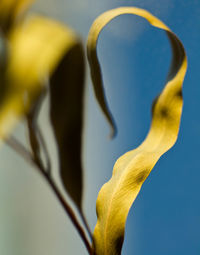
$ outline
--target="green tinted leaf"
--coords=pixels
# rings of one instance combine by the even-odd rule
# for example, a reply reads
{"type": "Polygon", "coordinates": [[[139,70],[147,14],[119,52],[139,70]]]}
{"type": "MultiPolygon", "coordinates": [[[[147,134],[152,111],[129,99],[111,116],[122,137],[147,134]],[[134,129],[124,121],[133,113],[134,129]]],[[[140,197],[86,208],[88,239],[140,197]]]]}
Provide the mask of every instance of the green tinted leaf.
{"type": "Polygon", "coordinates": [[[70,48],[70,50],[60,64],[56,71],[51,78],[50,83],[50,116],[58,146],[60,169],[60,173],[62,181],[66,190],[81,211],[82,189],[82,170],[81,153],[83,118],[83,105],[84,83],[84,74],[85,70],[84,59],[84,55],[81,43],[77,41],[77,44],[70,48]]]}
{"type": "MultiPolygon", "coordinates": [[[[152,25],[166,31],[172,47],[173,56],[171,68],[167,82],[162,92],[155,101],[152,108],[152,122],[150,130],[145,140],[137,149],[127,152],[116,161],[113,172],[112,178],[101,189],[97,199],[97,212],[98,220],[95,228],[93,242],[95,255],[116,255],[121,253],[122,243],[123,245],[125,223],[130,208],[138,194],[143,183],[160,157],[173,146],[177,138],[182,110],[182,86],[187,66],[187,60],[183,46],[175,34],[171,32],[169,28],[158,19],[145,10],[132,7],[122,7],[113,10],[107,11],[96,19],[90,30],[88,41],[88,56],[90,64],[94,87],[99,87],[95,89],[102,92],[102,79],[96,51],[96,45],[99,34],[105,25],[111,20],[117,16],[124,14],[134,14],[145,18],[152,25]]],[[[104,100],[102,102],[102,97],[98,97],[97,91],[97,98],[100,104],[104,104],[104,109],[108,110],[104,100]]]]}

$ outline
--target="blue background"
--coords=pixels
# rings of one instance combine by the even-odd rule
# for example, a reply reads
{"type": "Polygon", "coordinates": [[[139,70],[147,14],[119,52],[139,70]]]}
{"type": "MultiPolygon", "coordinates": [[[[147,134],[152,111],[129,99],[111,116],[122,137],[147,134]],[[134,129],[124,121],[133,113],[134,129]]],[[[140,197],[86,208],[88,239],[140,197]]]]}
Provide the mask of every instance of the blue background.
{"type": "MultiPolygon", "coordinates": [[[[188,58],[188,69],[183,88],[184,106],[179,138],[175,146],[161,158],[145,183],[129,214],[126,229],[125,241],[122,254],[161,254],[165,255],[190,254],[200,254],[200,215],[199,196],[200,192],[199,175],[200,118],[198,113],[199,105],[199,65],[200,49],[199,45],[200,37],[200,1],[162,1],[158,4],[147,4],[148,1],[123,2],[139,7],[146,8],[166,23],[179,37],[182,41],[186,50],[188,58]]],[[[151,27],[143,19],[126,15],[114,20],[101,35],[99,42],[99,55],[102,65],[107,96],[112,111],[118,125],[118,137],[108,145],[102,144],[101,137],[97,138],[96,144],[101,144],[101,160],[96,164],[108,169],[104,175],[105,181],[110,177],[112,166],[117,158],[125,152],[138,146],[146,136],[150,122],[150,106],[153,99],[160,91],[164,83],[170,60],[170,50],[168,42],[164,33],[151,27]],[[112,32],[117,30],[122,31],[122,35],[112,32]]],[[[101,136],[101,132],[95,131],[95,136],[101,136]]],[[[93,129],[97,129],[99,125],[93,124],[93,129]]],[[[95,149],[94,142],[92,145],[95,149]]]]}

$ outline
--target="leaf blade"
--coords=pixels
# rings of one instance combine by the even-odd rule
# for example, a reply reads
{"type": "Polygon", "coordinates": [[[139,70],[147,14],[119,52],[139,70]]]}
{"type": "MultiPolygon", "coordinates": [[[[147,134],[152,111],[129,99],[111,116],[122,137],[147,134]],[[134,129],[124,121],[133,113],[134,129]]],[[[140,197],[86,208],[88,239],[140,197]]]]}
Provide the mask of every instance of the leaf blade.
{"type": "Polygon", "coordinates": [[[72,47],[56,71],[52,76],[50,82],[50,113],[51,121],[58,146],[59,156],[59,166],[61,179],[65,189],[75,203],[82,214],[83,173],[82,166],[82,140],[83,118],[83,103],[85,70],[84,53],[81,42],[77,41],[77,44],[72,47]]]}
{"type": "Polygon", "coordinates": [[[144,18],[153,26],[166,31],[172,47],[173,57],[170,72],[168,76],[168,82],[160,95],[155,101],[152,110],[152,122],[150,130],[144,142],[137,148],[122,155],[116,162],[114,166],[112,178],[103,186],[98,195],[96,208],[98,220],[94,231],[93,240],[94,251],[95,255],[116,255],[121,253],[122,243],[123,245],[125,223],[130,208],[140,190],[143,183],[162,154],[171,148],[174,144],[177,138],[182,110],[182,85],[186,71],[187,65],[186,55],[182,44],[176,36],[167,26],[154,16],[148,12],[142,9],[131,7],[121,7],[106,12],[99,16],[92,25],[88,38],[88,56],[94,88],[97,92],[97,99],[106,116],[110,114],[105,100],[98,96],[98,89],[103,93],[103,82],[101,76],[100,63],[99,65],[96,49],[99,34],[106,24],[119,15],[128,14],[132,14],[140,16],[144,18]]]}

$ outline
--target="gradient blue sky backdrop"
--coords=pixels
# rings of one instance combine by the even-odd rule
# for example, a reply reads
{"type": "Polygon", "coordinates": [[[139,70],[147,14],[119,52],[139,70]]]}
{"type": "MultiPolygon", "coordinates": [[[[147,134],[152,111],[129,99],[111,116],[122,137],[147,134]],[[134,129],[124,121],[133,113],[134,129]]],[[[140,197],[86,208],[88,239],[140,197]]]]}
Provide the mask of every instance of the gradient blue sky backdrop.
{"type": "MultiPolygon", "coordinates": [[[[164,22],[174,31],[184,44],[188,58],[188,70],[183,87],[184,105],[180,131],[178,140],[175,146],[161,158],[145,183],[130,212],[127,221],[123,255],[177,255],[200,254],[200,161],[200,99],[200,0],[137,0],[133,1],[109,0],[40,0],[34,5],[33,10],[46,14],[68,24],[77,30],[85,43],[90,26],[94,19],[104,11],[115,7],[127,5],[145,8],[164,22]]],[[[170,47],[165,33],[152,27],[143,19],[135,16],[124,15],[111,22],[102,32],[99,40],[98,53],[102,67],[106,94],[110,108],[117,123],[118,131],[117,137],[113,141],[108,140],[110,130],[106,121],[94,99],[89,75],[87,81],[84,140],[85,192],[84,200],[85,210],[92,230],[96,224],[95,203],[98,192],[102,185],[110,179],[114,163],[118,157],[127,151],[133,149],[143,141],[148,131],[151,118],[151,104],[156,95],[160,92],[165,82],[171,56],[170,47]]],[[[45,183],[40,180],[40,176],[30,174],[31,170],[27,170],[27,166],[22,166],[20,160],[9,152],[10,157],[23,169],[19,179],[19,168],[12,180],[8,178],[13,172],[13,165],[4,159],[8,152],[6,147],[0,155],[4,164],[4,171],[1,175],[2,189],[1,201],[7,196],[11,200],[4,202],[4,215],[0,220],[4,222],[6,233],[0,228],[0,234],[6,241],[1,241],[5,248],[1,248],[5,255],[24,255],[87,254],[77,235],[61,210],[45,183]],[[22,228],[16,225],[26,221],[31,226],[22,228]],[[10,184],[15,185],[15,195],[8,190],[10,184]],[[22,206],[32,207],[21,216],[22,206]],[[9,239],[15,241],[12,248],[8,248],[9,239]],[[21,204],[11,205],[14,199],[20,200],[21,204]],[[17,227],[21,238],[13,234],[17,227]],[[25,196],[23,192],[31,192],[30,196],[25,196]],[[14,226],[8,223],[12,220],[16,222],[14,226]],[[10,212],[10,208],[17,211],[10,212]],[[37,194],[35,189],[39,190],[37,194]]]]}

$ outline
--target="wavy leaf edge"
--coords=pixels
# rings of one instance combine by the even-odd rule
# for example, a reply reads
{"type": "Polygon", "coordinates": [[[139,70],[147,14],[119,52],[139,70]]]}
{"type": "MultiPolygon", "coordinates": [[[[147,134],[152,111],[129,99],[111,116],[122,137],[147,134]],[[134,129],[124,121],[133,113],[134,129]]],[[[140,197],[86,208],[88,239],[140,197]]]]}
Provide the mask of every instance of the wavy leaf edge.
{"type": "Polygon", "coordinates": [[[139,147],[122,155],[116,162],[114,166],[112,178],[102,187],[99,193],[96,206],[97,214],[97,223],[94,231],[93,240],[94,255],[116,255],[121,254],[124,236],[124,232],[127,215],[132,204],[136,198],[140,190],[142,185],[148,176],[154,166],[161,156],[173,146],[177,139],[182,111],[182,85],[185,75],[187,67],[187,57],[183,46],[181,42],[173,32],[161,21],[146,10],[134,7],[120,7],[105,12],[98,17],[94,22],[91,28],[88,36],[87,51],[88,59],[90,66],[92,80],[97,101],[112,127],[114,127],[111,114],[106,101],[103,89],[103,83],[100,66],[97,55],[97,43],[100,32],[111,20],[118,16],[125,14],[133,14],[145,18],[151,25],[160,29],[166,31],[168,37],[171,44],[173,54],[170,72],[169,71],[168,80],[163,90],[154,102],[152,108],[152,123],[148,135],[139,147]]]}

